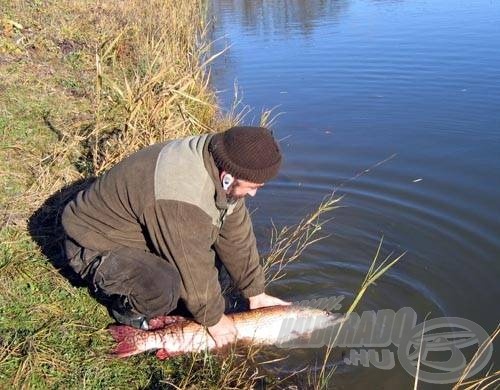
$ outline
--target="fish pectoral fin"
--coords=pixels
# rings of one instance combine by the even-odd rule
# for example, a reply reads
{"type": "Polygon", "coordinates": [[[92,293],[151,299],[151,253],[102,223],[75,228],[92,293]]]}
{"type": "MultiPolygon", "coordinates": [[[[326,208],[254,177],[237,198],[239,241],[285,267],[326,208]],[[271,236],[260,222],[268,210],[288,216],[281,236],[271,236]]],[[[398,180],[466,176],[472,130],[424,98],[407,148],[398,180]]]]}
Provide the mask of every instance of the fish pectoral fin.
{"type": "Polygon", "coordinates": [[[163,360],[171,358],[177,356],[183,355],[185,353],[181,352],[169,352],[168,350],[164,348],[161,348],[156,351],[156,356],[159,360],[163,360]]]}
{"type": "Polygon", "coordinates": [[[159,360],[163,360],[167,359],[171,357],[171,353],[170,355],[167,350],[163,348],[156,350],[156,356],[159,360]]]}

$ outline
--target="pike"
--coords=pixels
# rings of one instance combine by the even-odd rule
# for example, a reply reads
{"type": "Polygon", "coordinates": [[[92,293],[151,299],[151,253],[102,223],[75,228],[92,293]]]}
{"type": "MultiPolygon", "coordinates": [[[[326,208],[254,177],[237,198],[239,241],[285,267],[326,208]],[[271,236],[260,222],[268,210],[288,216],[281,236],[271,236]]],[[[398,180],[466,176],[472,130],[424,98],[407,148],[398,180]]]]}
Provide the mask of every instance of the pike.
{"type": "MultiPolygon", "coordinates": [[[[304,340],[311,336],[314,331],[322,330],[339,324],[343,317],[338,314],[333,314],[327,311],[309,307],[292,305],[290,306],[271,306],[228,315],[233,320],[237,333],[236,342],[250,343],[256,345],[277,345],[295,340],[304,340]]],[[[203,326],[191,320],[178,316],[163,316],[150,320],[150,330],[141,330],[125,325],[109,325],[109,331],[118,344],[112,353],[117,357],[126,357],[142,353],[147,351],[156,350],[156,355],[160,360],[183,354],[217,349],[215,342],[203,326]]]]}

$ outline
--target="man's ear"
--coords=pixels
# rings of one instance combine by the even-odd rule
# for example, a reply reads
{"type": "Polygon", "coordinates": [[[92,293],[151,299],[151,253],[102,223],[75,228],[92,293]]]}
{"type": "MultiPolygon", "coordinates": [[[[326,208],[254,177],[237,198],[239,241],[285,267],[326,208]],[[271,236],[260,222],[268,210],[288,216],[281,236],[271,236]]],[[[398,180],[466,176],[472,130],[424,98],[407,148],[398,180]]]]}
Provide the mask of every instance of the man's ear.
{"type": "Polygon", "coordinates": [[[234,179],[232,175],[224,171],[222,175],[221,174],[222,179],[222,183],[223,189],[227,191],[234,181],[234,179]]]}

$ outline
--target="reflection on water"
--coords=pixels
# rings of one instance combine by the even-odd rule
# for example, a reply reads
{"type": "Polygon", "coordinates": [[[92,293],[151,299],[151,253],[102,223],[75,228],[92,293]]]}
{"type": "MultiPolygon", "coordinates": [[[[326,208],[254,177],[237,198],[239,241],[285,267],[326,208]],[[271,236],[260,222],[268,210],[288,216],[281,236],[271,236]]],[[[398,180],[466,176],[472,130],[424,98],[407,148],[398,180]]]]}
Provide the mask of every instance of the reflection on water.
{"type": "Polygon", "coordinates": [[[247,29],[247,31],[254,33],[265,34],[269,36],[277,34],[286,34],[291,31],[299,31],[306,36],[311,33],[316,21],[328,15],[328,17],[335,17],[341,13],[350,3],[346,0],[279,0],[275,1],[257,0],[253,1],[239,0],[222,0],[215,2],[215,14],[219,15],[223,12],[229,12],[237,18],[239,18],[239,23],[247,29]]]}
{"type": "MultiPolygon", "coordinates": [[[[369,291],[361,303],[360,310],[398,309],[405,306],[413,307],[421,318],[447,316],[463,317],[476,322],[490,333],[499,321],[497,300],[500,295],[500,110],[500,3],[487,0],[463,2],[420,0],[414,2],[361,0],[329,1],[272,1],[214,0],[215,37],[227,36],[220,44],[231,43],[228,53],[213,66],[214,81],[222,107],[231,106],[233,81],[237,79],[246,103],[255,108],[255,117],[262,108],[276,107],[282,113],[275,127],[285,155],[285,163],[281,175],[247,203],[255,210],[253,217],[257,237],[264,251],[270,234],[270,218],[278,225],[295,223],[335,187],[343,197],[342,208],[333,211],[334,220],[324,228],[328,238],[310,248],[301,261],[289,267],[287,277],[272,286],[272,292],[291,300],[346,295],[345,305],[355,295],[382,236],[384,240],[383,255],[408,251],[403,260],[369,291]],[[394,154],[394,158],[375,166],[394,154]]],[[[413,380],[401,368],[386,372],[374,369],[346,367],[337,378],[341,386],[399,388],[408,387],[413,380]]],[[[318,352],[301,351],[292,357],[288,369],[299,366],[301,361],[315,361],[318,352]]]]}

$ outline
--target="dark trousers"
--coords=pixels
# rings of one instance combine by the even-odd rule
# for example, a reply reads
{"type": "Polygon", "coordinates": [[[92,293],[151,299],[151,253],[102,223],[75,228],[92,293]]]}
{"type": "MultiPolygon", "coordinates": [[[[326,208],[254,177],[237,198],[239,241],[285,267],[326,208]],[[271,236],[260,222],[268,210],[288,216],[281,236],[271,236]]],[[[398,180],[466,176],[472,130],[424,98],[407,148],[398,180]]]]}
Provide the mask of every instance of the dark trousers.
{"type": "Polygon", "coordinates": [[[148,252],[135,248],[123,247],[110,251],[100,252],[82,247],[68,237],[65,242],[65,248],[70,267],[81,276],[83,280],[87,282],[94,295],[104,303],[109,303],[117,299],[126,298],[134,312],[149,319],[161,315],[168,314],[177,307],[180,294],[181,282],[179,274],[176,268],[160,257],[148,252]]]}

